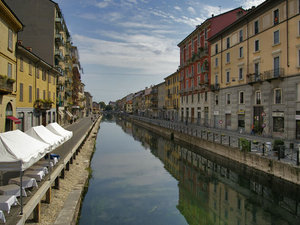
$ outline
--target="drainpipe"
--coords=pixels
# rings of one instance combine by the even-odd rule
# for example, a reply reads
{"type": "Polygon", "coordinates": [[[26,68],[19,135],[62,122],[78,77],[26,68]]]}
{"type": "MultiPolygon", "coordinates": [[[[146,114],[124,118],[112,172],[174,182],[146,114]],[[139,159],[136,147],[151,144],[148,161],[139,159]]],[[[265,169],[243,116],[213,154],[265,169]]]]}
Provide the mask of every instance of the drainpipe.
{"type": "Polygon", "coordinates": [[[287,67],[291,66],[289,64],[289,22],[288,24],[289,20],[288,5],[288,0],[286,0],[286,34],[287,42],[286,40],[287,55],[287,67]]]}

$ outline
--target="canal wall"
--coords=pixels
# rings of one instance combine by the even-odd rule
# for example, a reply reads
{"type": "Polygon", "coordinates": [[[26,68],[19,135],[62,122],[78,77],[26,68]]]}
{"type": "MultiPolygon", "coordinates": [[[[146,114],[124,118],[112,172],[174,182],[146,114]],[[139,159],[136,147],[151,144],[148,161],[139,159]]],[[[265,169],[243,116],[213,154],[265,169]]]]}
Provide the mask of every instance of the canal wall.
{"type": "Polygon", "coordinates": [[[195,146],[209,151],[250,167],[285,180],[296,184],[300,185],[300,168],[296,166],[286,163],[272,159],[268,158],[258,154],[254,154],[250,152],[242,151],[238,148],[235,148],[231,146],[227,146],[207,140],[206,140],[183,133],[166,128],[151,124],[138,120],[131,118],[127,118],[137,124],[143,127],[159,134],[170,139],[179,140],[195,146]]]}

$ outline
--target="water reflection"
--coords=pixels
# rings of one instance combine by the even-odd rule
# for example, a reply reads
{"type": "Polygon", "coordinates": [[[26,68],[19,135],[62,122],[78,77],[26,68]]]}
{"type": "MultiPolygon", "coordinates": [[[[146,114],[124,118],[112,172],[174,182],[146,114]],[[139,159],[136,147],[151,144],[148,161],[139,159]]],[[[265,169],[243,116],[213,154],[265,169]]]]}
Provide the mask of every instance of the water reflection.
{"type": "Polygon", "coordinates": [[[144,148],[148,149],[158,158],[163,162],[165,168],[179,183],[179,199],[177,208],[189,224],[199,224],[208,225],[212,224],[235,225],[253,224],[266,225],[289,225],[300,224],[300,191],[299,186],[288,183],[281,180],[241,165],[237,165],[222,157],[213,155],[206,151],[181,143],[175,143],[165,139],[153,133],[124,120],[116,120],[117,124],[122,127],[123,131],[130,135],[141,143],[144,148]]]}

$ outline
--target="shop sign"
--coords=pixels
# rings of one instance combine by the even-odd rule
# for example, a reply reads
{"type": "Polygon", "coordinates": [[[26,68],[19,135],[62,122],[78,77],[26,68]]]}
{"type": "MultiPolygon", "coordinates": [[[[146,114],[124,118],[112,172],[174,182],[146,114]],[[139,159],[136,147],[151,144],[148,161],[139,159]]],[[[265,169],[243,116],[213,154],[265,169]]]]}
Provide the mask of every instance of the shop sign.
{"type": "Polygon", "coordinates": [[[240,110],[242,109],[238,110],[237,114],[245,114],[245,110],[240,110]]]}
{"type": "Polygon", "coordinates": [[[284,113],[282,112],[272,112],[272,116],[275,117],[284,117],[284,113]]]}

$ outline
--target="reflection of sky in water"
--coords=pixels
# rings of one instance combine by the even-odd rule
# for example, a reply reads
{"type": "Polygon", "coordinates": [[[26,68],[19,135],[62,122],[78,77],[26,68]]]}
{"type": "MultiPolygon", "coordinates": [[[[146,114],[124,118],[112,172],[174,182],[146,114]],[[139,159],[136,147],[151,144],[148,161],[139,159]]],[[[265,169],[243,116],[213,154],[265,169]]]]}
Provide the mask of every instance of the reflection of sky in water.
{"type": "Polygon", "coordinates": [[[84,200],[81,215],[80,224],[128,224],[132,225],[137,224],[187,224],[184,218],[177,209],[178,199],[178,182],[164,169],[164,165],[138,142],[133,139],[133,137],[123,132],[121,128],[114,124],[110,123],[102,123],[99,132],[96,146],[96,150],[92,161],[93,177],[90,181],[89,188],[84,200]]]}

